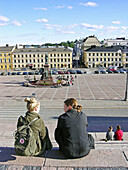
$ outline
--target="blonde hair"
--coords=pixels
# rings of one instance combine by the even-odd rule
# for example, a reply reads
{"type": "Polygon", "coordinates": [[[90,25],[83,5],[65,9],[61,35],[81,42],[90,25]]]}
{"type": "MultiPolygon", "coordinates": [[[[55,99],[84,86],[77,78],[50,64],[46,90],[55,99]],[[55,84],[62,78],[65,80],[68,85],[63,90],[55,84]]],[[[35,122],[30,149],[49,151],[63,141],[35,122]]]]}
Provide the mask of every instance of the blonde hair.
{"type": "Polygon", "coordinates": [[[70,99],[66,99],[64,102],[67,106],[71,106],[74,110],[75,108],[77,112],[81,112],[82,108],[82,106],[80,105],[78,105],[77,101],[73,98],[68,98],[70,99]]]}
{"type": "Polygon", "coordinates": [[[25,98],[24,101],[27,102],[27,108],[29,111],[33,111],[40,103],[34,98],[25,98]]]}

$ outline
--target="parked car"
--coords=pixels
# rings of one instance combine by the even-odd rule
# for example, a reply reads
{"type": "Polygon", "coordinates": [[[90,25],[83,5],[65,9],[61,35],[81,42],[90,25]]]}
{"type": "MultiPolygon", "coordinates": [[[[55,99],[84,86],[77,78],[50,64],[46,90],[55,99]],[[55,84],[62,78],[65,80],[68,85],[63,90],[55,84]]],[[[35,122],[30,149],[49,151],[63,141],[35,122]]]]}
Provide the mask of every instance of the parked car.
{"type": "Polygon", "coordinates": [[[52,74],[55,75],[59,74],[58,73],[57,71],[53,70],[52,69],[52,74]]]}
{"type": "Polygon", "coordinates": [[[84,74],[84,72],[80,70],[76,70],[76,73],[79,74],[84,74]]]}
{"type": "Polygon", "coordinates": [[[76,74],[77,73],[76,70],[72,70],[70,69],[66,71],[70,72],[70,74],[76,74]]]}
{"type": "Polygon", "coordinates": [[[7,75],[11,75],[12,73],[11,72],[7,72],[7,75]]]}
{"type": "Polygon", "coordinates": [[[103,74],[107,74],[109,72],[104,71],[106,70],[101,70],[100,73],[103,74]]]}
{"type": "Polygon", "coordinates": [[[64,74],[64,72],[62,71],[58,71],[58,74],[64,74]]]}
{"type": "Polygon", "coordinates": [[[12,75],[16,75],[17,73],[16,72],[12,72],[12,75]]]}
{"type": "Polygon", "coordinates": [[[112,71],[115,73],[121,73],[117,70],[112,71]]]}
{"type": "Polygon", "coordinates": [[[1,72],[1,75],[6,75],[6,73],[5,72],[1,72]]]}
{"type": "Polygon", "coordinates": [[[22,69],[18,68],[15,68],[14,71],[20,71],[22,69]]]}
{"type": "Polygon", "coordinates": [[[34,72],[28,72],[28,75],[34,75],[34,72]]]}
{"type": "Polygon", "coordinates": [[[96,74],[99,74],[99,71],[97,70],[93,72],[96,74]]]}
{"type": "Polygon", "coordinates": [[[28,72],[23,72],[23,75],[28,75],[28,72]]]}
{"type": "Polygon", "coordinates": [[[22,75],[24,73],[20,72],[17,72],[17,75],[22,75]]]}
{"type": "Polygon", "coordinates": [[[28,69],[26,68],[21,68],[22,71],[26,71],[28,69]]]}
{"type": "Polygon", "coordinates": [[[63,72],[66,74],[70,74],[70,72],[68,71],[63,72]]]}
{"type": "Polygon", "coordinates": [[[124,74],[125,72],[126,74],[126,71],[122,69],[120,69],[119,72],[124,74]]]}
{"type": "Polygon", "coordinates": [[[110,74],[114,73],[114,72],[110,70],[106,70],[106,72],[108,72],[110,74]]]}

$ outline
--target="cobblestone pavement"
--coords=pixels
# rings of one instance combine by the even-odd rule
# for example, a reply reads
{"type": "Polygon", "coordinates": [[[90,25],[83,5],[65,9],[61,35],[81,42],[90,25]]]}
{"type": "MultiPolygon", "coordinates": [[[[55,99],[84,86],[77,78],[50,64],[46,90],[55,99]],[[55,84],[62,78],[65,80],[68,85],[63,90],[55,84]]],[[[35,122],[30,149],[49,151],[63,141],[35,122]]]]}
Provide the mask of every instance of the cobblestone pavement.
{"type": "MultiPolygon", "coordinates": [[[[107,74],[101,74],[97,75],[93,74],[84,74],[82,75],[77,75],[77,77],[74,81],[74,85],[72,86],[64,86],[61,88],[49,88],[45,87],[41,88],[29,87],[25,87],[24,88],[23,83],[25,80],[23,75],[5,76],[0,76],[0,100],[19,100],[25,98],[26,96],[30,96],[31,98],[32,93],[35,93],[38,100],[43,101],[49,100],[50,101],[63,101],[67,98],[72,97],[76,98],[78,100],[123,100],[125,95],[126,78],[126,74],[111,74],[113,75],[107,74]]],[[[34,75],[30,77],[33,79],[34,75]]],[[[39,78],[40,80],[40,76],[36,76],[39,78]]]]}

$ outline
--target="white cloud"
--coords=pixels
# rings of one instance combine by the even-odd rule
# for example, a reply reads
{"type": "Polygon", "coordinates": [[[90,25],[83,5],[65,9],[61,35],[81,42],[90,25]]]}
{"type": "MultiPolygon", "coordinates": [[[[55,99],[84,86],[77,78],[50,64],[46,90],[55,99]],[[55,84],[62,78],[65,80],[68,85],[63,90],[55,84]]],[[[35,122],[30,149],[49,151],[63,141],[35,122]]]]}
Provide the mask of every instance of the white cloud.
{"type": "Polygon", "coordinates": [[[72,9],[73,7],[72,6],[68,6],[68,9],[72,9]]]}
{"type": "Polygon", "coordinates": [[[80,3],[80,5],[87,6],[95,7],[99,5],[94,2],[88,2],[86,3],[80,3]]]}
{"type": "Polygon", "coordinates": [[[58,29],[55,30],[63,34],[75,34],[75,32],[73,31],[69,31],[58,29]]]}
{"type": "Polygon", "coordinates": [[[16,26],[21,26],[22,25],[21,22],[20,22],[16,20],[11,23],[16,26]]]}
{"type": "Polygon", "coordinates": [[[10,23],[0,23],[0,26],[5,26],[9,24],[10,23]]]}
{"type": "Polygon", "coordinates": [[[106,28],[111,31],[113,30],[114,31],[119,29],[119,27],[111,26],[110,26],[106,27],[106,28]]]}
{"type": "Polygon", "coordinates": [[[102,25],[93,25],[86,23],[81,23],[81,26],[84,28],[86,28],[90,30],[91,29],[103,29],[104,26],[102,25]]]}
{"type": "Polygon", "coordinates": [[[128,28],[128,27],[123,26],[121,27],[123,30],[127,30],[128,28]]]}
{"type": "Polygon", "coordinates": [[[57,6],[54,8],[59,9],[60,8],[64,8],[64,6],[57,6]]]}
{"type": "Polygon", "coordinates": [[[35,21],[41,23],[44,22],[45,23],[49,21],[45,18],[42,19],[38,19],[35,21]]]}
{"type": "Polygon", "coordinates": [[[8,18],[4,16],[0,16],[0,21],[5,22],[9,21],[9,18],[8,18]]]}
{"type": "Polygon", "coordinates": [[[121,24],[121,22],[119,21],[112,21],[113,24],[121,24]]]}
{"type": "Polygon", "coordinates": [[[40,10],[47,11],[49,9],[40,7],[38,8],[34,8],[34,10],[40,10]]]}

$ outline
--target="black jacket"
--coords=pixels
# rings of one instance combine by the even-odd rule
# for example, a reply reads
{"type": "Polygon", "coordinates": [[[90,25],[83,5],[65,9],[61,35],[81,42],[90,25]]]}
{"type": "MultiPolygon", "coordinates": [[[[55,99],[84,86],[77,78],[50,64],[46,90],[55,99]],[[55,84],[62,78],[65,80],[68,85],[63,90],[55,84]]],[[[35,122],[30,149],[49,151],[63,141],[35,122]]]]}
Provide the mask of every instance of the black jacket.
{"type": "Polygon", "coordinates": [[[87,115],[82,112],[78,113],[75,109],[70,109],[72,110],[69,110],[65,113],[60,116],[58,120],[57,128],[55,130],[55,139],[59,145],[59,149],[63,152],[63,154],[69,158],[75,158],[84,156],[88,154],[91,148],[89,143],[87,130],[86,129],[88,124],[87,121],[87,115]]]}

